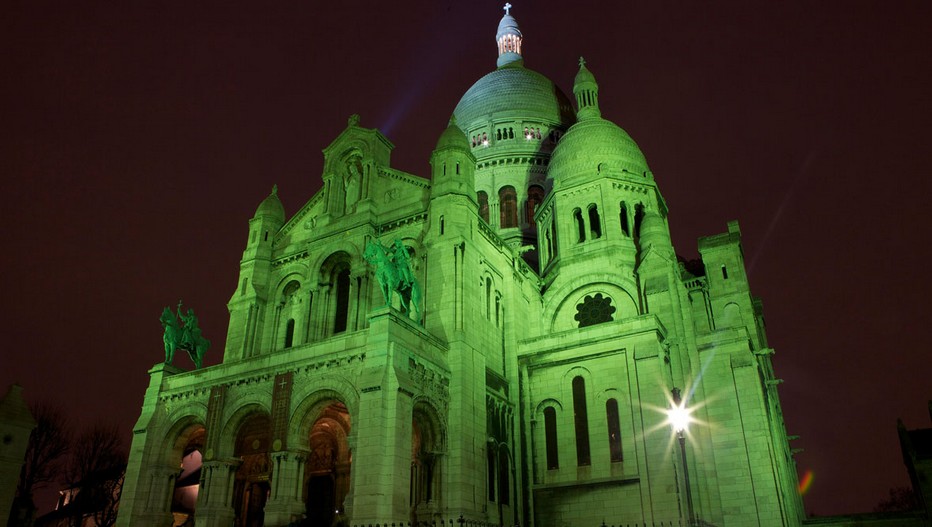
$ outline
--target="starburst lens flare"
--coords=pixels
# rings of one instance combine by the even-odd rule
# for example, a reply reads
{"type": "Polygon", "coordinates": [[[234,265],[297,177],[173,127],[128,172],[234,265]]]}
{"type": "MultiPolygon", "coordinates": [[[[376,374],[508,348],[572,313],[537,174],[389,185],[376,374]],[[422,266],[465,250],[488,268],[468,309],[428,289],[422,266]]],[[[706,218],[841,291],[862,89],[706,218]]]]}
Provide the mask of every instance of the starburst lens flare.
{"type": "Polygon", "coordinates": [[[667,421],[674,431],[678,433],[685,431],[689,425],[693,420],[690,415],[690,410],[686,409],[684,404],[682,403],[672,407],[667,413],[667,421]]]}

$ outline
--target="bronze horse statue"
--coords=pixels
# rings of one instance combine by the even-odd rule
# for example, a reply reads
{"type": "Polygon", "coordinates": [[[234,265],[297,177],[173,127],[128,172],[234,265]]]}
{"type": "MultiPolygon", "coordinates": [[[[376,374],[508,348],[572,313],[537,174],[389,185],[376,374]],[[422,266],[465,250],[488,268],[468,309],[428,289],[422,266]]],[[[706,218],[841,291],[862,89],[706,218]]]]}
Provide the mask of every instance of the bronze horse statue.
{"type": "Polygon", "coordinates": [[[387,306],[391,306],[394,293],[399,295],[402,312],[416,322],[421,323],[421,312],[420,308],[421,296],[421,290],[410,269],[409,258],[406,247],[397,239],[392,249],[386,248],[381,243],[369,241],[364,252],[364,258],[376,268],[375,274],[387,306]]]}
{"type": "Polygon", "coordinates": [[[164,329],[163,339],[166,356],[165,363],[171,365],[176,349],[182,349],[188,352],[189,356],[194,363],[196,369],[201,369],[203,358],[210,346],[210,341],[202,336],[197,317],[195,315],[193,309],[188,309],[187,314],[182,314],[181,305],[179,301],[177,317],[169,307],[165,307],[160,319],[164,329]],[[183,327],[178,319],[184,322],[183,327]]]}

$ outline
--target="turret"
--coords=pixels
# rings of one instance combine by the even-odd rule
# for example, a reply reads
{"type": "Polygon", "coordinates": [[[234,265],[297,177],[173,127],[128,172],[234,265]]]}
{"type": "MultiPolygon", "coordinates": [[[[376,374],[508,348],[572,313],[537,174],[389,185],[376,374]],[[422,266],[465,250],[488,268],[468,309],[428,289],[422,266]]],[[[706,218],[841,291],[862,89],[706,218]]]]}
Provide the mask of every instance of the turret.
{"type": "Polygon", "coordinates": [[[246,249],[243,256],[243,261],[258,258],[269,258],[271,254],[272,239],[285,222],[285,213],[284,208],[277,194],[277,185],[274,185],[270,194],[259,205],[254,216],[249,222],[250,231],[246,249]]]}
{"type": "Polygon", "coordinates": [[[273,238],[285,223],[285,213],[283,205],[278,197],[276,184],[268,196],[261,202],[249,224],[249,237],[243,255],[238,285],[229,302],[230,322],[225,348],[224,361],[242,359],[253,354],[257,328],[261,327],[260,320],[268,295],[271,266],[273,238]]]}
{"type": "Polygon", "coordinates": [[[470,146],[462,130],[457,126],[455,117],[453,117],[439,139],[430,161],[432,168],[432,185],[431,192],[432,198],[445,194],[458,194],[466,196],[475,202],[475,170],[476,160],[470,150],[470,146]]]}

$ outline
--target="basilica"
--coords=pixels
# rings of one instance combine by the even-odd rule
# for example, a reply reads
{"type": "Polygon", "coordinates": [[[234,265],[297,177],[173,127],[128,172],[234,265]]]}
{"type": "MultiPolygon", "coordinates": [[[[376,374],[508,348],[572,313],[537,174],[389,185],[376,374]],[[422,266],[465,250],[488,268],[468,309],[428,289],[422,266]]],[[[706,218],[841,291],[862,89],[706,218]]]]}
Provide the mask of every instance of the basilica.
{"type": "Polygon", "coordinates": [[[409,174],[391,167],[392,141],[354,116],[325,150],[321,189],[289,218],[274,187],[250,219],[237,282],[230,285],[229,319],[222,364],[188,371],[166,362],[153,366],[134,435],[118,519],[120,526],[286,526],[532,526],[669,525],[772,526],[800,525],[803,515],[795,466],[784,423],[759,301],[749,290],[737,221],[698,241],[699,260],[679,258],[670,240],[667,206],[642,151],[623,129],[601,115],[598,79],[581,59],[570,98],[547,78],[524,65],[521,29],[507,8],[496,32],[497,65],[465,91],[445,129],[440,124],[429,175],[409,174]]]}

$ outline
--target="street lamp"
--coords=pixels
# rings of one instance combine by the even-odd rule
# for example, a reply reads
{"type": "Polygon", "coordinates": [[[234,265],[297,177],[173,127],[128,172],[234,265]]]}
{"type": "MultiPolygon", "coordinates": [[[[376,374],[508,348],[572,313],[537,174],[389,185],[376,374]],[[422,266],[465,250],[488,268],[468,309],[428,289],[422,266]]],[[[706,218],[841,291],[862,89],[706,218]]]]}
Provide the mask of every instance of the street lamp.
{"type": "Polygon", "coordinates": [[[681,398],[681,393],[679,388],[674,387],[672,390],[673,405],[667,412],[668,421],[677,437],[680,448],[683,469],[687,507],[687,525],[695,525],[693,507],[687,463],[686,450],[685,444],[686,440],[686,431],[691,420],[690,411],[686,409],[686,404],[681,398]]]}

